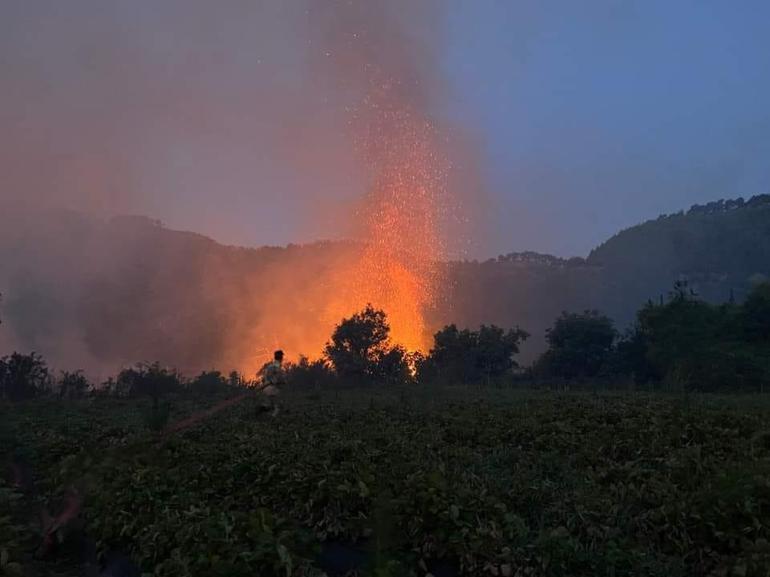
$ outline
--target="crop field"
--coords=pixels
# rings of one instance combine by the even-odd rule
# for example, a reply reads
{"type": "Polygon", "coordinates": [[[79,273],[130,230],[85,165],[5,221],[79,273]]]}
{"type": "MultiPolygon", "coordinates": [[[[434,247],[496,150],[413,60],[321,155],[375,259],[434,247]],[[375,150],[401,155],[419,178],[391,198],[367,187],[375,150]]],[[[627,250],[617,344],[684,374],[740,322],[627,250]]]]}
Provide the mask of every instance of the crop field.
{"type": "MultiPolygon", "coordinates": [[[[82,574],[77,556],[67,554],[68,531],[87,534],[103,557],[116,550],[129,557],[144,573],[161,576],[424,575],[680,576],[684,575],[770,576],[770,404],[754,398],[568,394],[456,390],[422,391],[418,393],[323,392],[287,395],[285,411],[276,419],[257,413],[251,398],[176,434],[160,437],[146,430],[141,401],[98,399],[68,402],[40,401],[0,407],[2,453],[27,465],[36,487],[28,494],[6,479],[0,493],[0,574],[82,574]],[[32,516],[37,505],[56,510],[74,487],[83,500],[78,514],[62,531],[60,549],[48,560],[35,555],[41,536],[32,516]]],[[[206,408],[204,401],[174,399],[172,421],[206,408]]]]}

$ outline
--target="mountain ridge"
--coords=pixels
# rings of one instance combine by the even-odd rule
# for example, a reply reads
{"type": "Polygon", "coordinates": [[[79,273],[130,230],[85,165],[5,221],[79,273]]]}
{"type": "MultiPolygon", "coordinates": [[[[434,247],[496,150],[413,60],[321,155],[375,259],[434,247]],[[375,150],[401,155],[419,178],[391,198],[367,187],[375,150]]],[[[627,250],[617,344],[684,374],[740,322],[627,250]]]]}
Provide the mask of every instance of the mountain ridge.
{"type": "MultiPolygon", "coordinates": [[[[224,245],[196,232],[168,230],[158,221],[143,216],[120,216],[104,221],[71,212],[65,215],[29,214],[8,219],[0,231],[0,292],[4,295],[0,341],[0,355],[13,349],[41,351],[56,365],[69,368],[86,366],[108,367],[144,360],[158,360],[190,371],[215,367],[231,368],[252,349],[271,348],[275,343],[266,337],[277,323],[292,325],[300,333],[305,322],[317,315],[327,287],[324,282],[336,264],[351,261],[362,246],[352,241],[325,241],[281,247],[241,247],[224,245]],[[274,290],[279,278],[282,290],[274,290]]],[[[448,279],[443,300],[427,313],[431,327],[438,328],[449,322],[476,328],[480,323],[522,327],[533,335],[522,351],[523,362],[533,359],[542,349],[545,330],[562,311],[597,309],[614,318],[620,330],[632,323],[636,310],[648,300],[665,296],[675,281],[685,279],[706,300],[717,302],[743,298],[754,282],[770,277],[770,195],[759,195],[747,200],[722,200],[646,221],[618,232],[591,251],[587,257],[562,258],[532,251],[513,252],[483,261],[456,260],[444,263],[448,279]]]]}

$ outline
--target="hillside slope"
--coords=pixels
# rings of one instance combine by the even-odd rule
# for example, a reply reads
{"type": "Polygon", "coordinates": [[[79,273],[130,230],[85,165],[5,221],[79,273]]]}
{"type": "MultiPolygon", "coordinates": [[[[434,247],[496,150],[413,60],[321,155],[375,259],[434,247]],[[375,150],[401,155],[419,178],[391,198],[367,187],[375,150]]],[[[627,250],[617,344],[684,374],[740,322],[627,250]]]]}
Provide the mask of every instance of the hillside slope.
{"type": "Polygon", "coordinates": [[[519,324],[534,336],[523,350],[525,359],[531,359],[542,349],[545,330],[562,310],[574,311],[595,308],[611,316],[621,329],[633,321],[636,312],[647,300],[665,298],[676,280],[686,279],[697,294],[712,302],[724,302],[731,298],[742,299],[755,281],[770,277],[770,194],[748,200],[719,201],[647,222],[620,232],[592,251],[586,259],[577,258],[566,260],[534,253],[513,253],[483,262],[464,262],[451,265],[454,282],[448,304],[449,315],[461,324],[496,323],[506,325],[519,324]]]}
{"type": "MultiPolygon", "coordinates": [[[[255,365],[274,346],[282,346],[292,355],[315,352],[298,350],[308,328],[324,311],[319,308],[334,284],[326,282],[334,273],[336,264],[354,259],[360,247],[352,243],[317,243],[312,245],[250,249],[221,245],[198,234],[167,230],[155,221],[140,217],[120,217],[107,222],[73,213],[30,213],[9,218],[0,229],[0,292],[3,296],[0,332],[0,356],[14,349],[41,351],[58,368],[86,368],[107,373],[119,365],[156,359],[190,372],[215,367],[225,369],[255,365]],[[275,338],[279,325],[284,336],[275,338]]],[[[483,262],[448,262],[446,298],[428,315],[434,328],[452,322],[465,327],[483,323],[522,327],[533,335],[523,350],[523,361],[531,360],[542,350],[544,332],[562,310],[599,309],[615,319],[620,328],[629,324],[642,303],[665,296],[675,281],[685,277],[700,296],[714,302],[743,297],[755,280],[770,277],[770,195],[744,200],[721,201],[650,221],[620,232],[592,251],[587,258],[564,259],[533,253],[513,253],[483,262]]]]}

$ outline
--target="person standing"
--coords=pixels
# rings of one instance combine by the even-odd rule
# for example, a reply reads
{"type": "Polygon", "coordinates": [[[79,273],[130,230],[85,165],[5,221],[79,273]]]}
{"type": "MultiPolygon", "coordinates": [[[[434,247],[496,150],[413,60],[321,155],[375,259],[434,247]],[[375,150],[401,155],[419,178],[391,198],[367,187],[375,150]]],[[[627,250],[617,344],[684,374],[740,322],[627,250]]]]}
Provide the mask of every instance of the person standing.
{"type": "Polygon", "coordinates": [[[271,416],[276,417],[280,411],[280,404],[279,399],[281,386],[286,385],[285,372],[282,365],[284,354],[282,350],[276,350],[273,356],[273,360],[265,364],[260,370],[257,375],[261,383],[260,389],[266,401],[266,408],[271,411],[271,416]]]}

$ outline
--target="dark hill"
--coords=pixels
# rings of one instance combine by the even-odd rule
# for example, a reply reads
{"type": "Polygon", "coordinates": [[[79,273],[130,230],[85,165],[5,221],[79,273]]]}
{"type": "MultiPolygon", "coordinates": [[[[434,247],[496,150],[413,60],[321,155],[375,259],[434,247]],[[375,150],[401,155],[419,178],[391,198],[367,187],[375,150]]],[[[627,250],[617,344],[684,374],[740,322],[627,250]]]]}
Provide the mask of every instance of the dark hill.
{"type": "MultiPolygon", "coordinates": [[[[106,222],[73,213],[30,213],[7,218],[0,228],[0,291],[3,295],[0,335],[0,356],[14,349],[40,351],[60,368],[86,367],[107,372],[118,365],[141,360],[159,360],[190,371],[217,367],[225,370],[258,346],[276,321],[302,331],[303,319],[321,314],[306,298],[311,290],[316,303],[324,300],[324,279],[336,261],[353,258],[358,248],[354,243],[318,243],[310,245],[253,249],[224,246],[198,234],[167,230],[155,221],[141,217],[120,217],[106,222]],[[273,291],[277,280],[292,290],[273,291]]],[[[685,277],[699,294],[714,303],[744,296],[753,282],[770,276],[770,196],[764,195],[749,200],[721,201],[653,220],[620,232],[591,252],[587,258],[564,259],[530,252],[513,253],[483,262],[471,261],[447,263],[449,283],[446,300],[429,315],[436,326],[451,322],[472,327],[484,322],[507,326],[519,325],[534,335],[522,353],[527,361],[543,348],[542,334],[562,310],[598,309],[615,318],[621,328],[632,321],[636,310],[646,301],[666,295],[676,281],[685,277]]]]}
{"type": "Polygon", "coordinates": [[[508,325],[517,323],[534,334],[524,353],[529,359],[541,349],[544,331],[562,310],[576,311],[589,308],[599,309],[614,318],[621,328],[632,322],[637,309],[648,300],[666,296],[676,280],[686,279],[698,295],[714,303],[743,298],[753,283],[770,276],[770,195],[760,195],[746,201],[742,199],[693,206],[690,210],[652,220],[620,232],[592,251],[586,259],[575,258],[567,260],[534,253],[514,253],[484,262],[465,262],[451,264],[455,281],[452,291],[450,316],[462,324],[474,325],[480,322],[508,325]]]}

